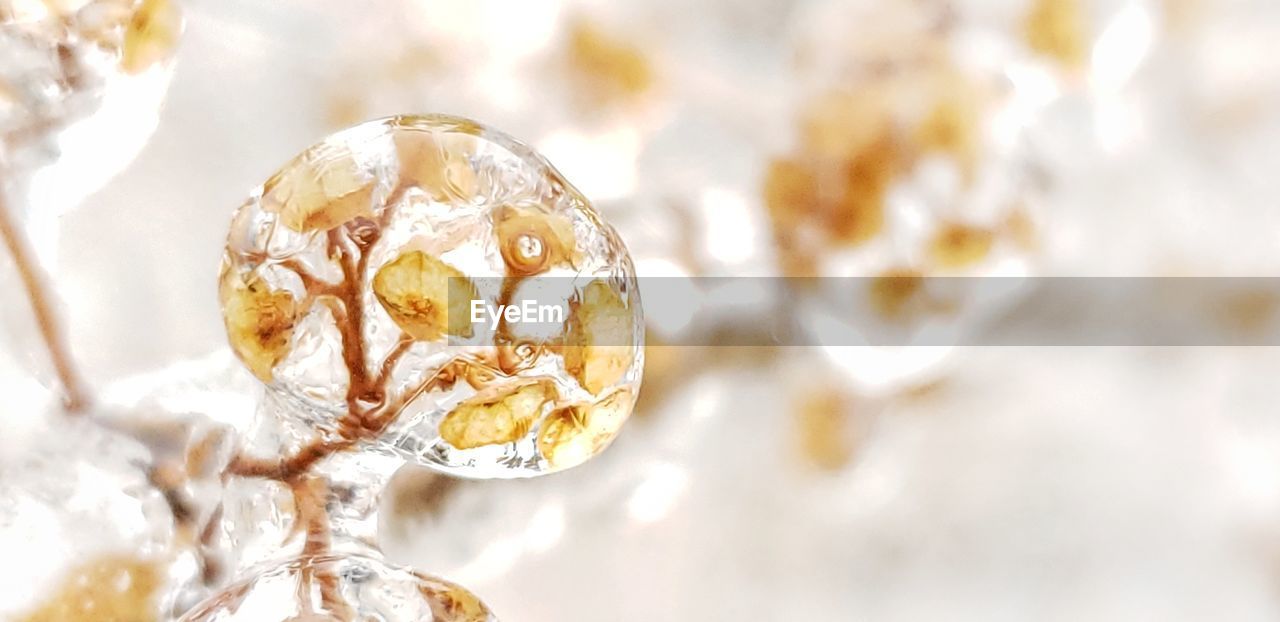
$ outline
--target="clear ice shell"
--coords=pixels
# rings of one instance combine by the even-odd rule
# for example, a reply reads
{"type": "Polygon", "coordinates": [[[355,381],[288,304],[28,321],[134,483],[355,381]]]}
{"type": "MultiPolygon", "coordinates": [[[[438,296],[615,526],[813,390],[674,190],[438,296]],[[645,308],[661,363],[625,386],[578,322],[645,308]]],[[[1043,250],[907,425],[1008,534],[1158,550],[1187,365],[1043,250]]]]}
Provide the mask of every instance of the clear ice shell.
{"type": "Polygon", "coordinates": [[[144,147],[158,124],[160,106],[170,82],[177,41],[184,25],[175,0],[71,0],[56,2],[37,0],[0,0],[0,168],[4,168],[8,205],[21,220],[41,264],[52,271],[58,260],[59,216],[82,205],[85,198],[103,186],[126,167],[144,147]]]}
{"type": "Polygon", "coordinates": [[[136,155],[156,126],[159,105],[168,86],[176,43],[183,27],[180,12],[171,0],[75,0],[68,2],[43,2],[28,0],[4,0],[0,2],[0,160],[12,176],[34,175],[32,195],[41,197],[40,212],[65,210],[105,183],[136,155]]]}
{"type": "Polygon", "coordinates": [[[480,600],[465,589],[451,583],[390,565],[372,557],[353,555],[306,558],[292,561],[233,585],[185,614],[179,622],[312,622],[358,620],[379,620],[387,622],[498,622],[496,618],[480,600]]]}
{"type": "Polygon", "coordinates": [[[94,422],[57,416],[37,423],[9,421],[0,452],[0,550],[12,563],[0,564],[0,584],[22,589],[0,591],[0,618],[7,620],[42,619],[57,612],[77,611],[93,620],[95,615],[119,615],[126,608],[131,619],[155,619],[171,606],[175,593],[196,575],[195,560],[180,546],[173,515],[161,491],[151,484],[147,473],[151,458],[144,446],[94,422]],[[122,582],[94,584],[92,577],[123,577],[122,582]]]}
{"type": "Polygon", "coordinates": [[[526,477],[574,466],[607,447],[638,393],[642,366],[643,320],[632,264],[624,244],[585,198],[539,155],[512,138],[462,118],[432,115],[395,117],[368,122],[332,135],[298,156],[252,194],[233,219],[220,280],[221,299],[232,348],[278,400],[278,416],[303,422],[321,438],[372,439],[416,462],[457,476],[490,478],[526,477]],[[468,298],[483,299],[489,306],[531,299],[563,310],[542,326],[529,322],[495,330],[485,321],[461,330],[451,324],[468,310],[422,289],[431,277],[445,278],[468,298]],[[530,410],[497,413],[489,408],[522,388],[534,387],[545,399],[530,410]],[[572,450],[543,452],[558,435],[541,433],[553,415],[580,432],[572,450]],[[481,414],[475,425],[453,425],[454,433],[468,437],[459,448],[441,433],[441,422],[463,404],[467,414],[481,414]],[[592,300],[600,304],[609,337],[572,329],[589,321],[592,300]],[[592,427],[587,412],[604,410],[592,427]]]}

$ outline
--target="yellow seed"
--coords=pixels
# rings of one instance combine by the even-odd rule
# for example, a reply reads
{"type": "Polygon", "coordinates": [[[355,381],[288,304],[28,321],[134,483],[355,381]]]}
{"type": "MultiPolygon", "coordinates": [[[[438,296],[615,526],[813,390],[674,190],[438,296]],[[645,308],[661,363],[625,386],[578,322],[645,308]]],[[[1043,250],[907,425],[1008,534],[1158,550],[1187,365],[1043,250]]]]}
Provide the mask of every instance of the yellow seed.
{"type": "Polygon", "coordinates": [[[635,354],[634,317],[615,288],[600,279],[587,285],[580,299],[571,300],[563,356],[566,370],[573,375],[587,391],[597,394],[618,382],[630,368],[635,354]]]}
{"type": "Polygon", "coordinates": [[[1068,67],[1075,68],[1083,65],[1086,58],[1086,46],[1084,27],[1084,20],[1079,0],[1037,0],[1023,23],[1024,36],[1032,50],[1052,58],[1068,67]]]}
{"type": "Polygon", "coordinates": [[[1269,327],[1280,310],[1280,296],[1266,290],[1259,290],[1234,292],[1223,297],[1219,300],[1213,301],[1217,319],[1229,329],[1248,334],[1257,334],[1269,327]]]}
{"type": "Polygon", "coordinates": [[[121,66],[126,73],[137,74],[142,72],[159,62],[171,56],[177,44],[182,25],[181,15],[177,7],[169,0],[143,0],[133,14],[125,31],[122,51],[121,66]]]}
{"type": "Polygon", "coordinates": [[[630,391],[620,390],[594,404],[573,406],[560,409],[548,416],[539,433],[538,444],[539,451],[552,467],[560,469],[578,465],[604,450],[617,434],[631,412],[634,404],[634,397],[630,391]]]}
{"type": "Polygon", "coordinates": [[[834,242],[855,247],[874,238],[883,228],[884,218],[884,189],[855,182],[847,186],[839,201],[832,202],[827,216],[827,234],[834,242]]]}
{"type": "Polygon", "coordinates": [[[265,383],[273,380],[273,369],[288,352],[291,337],[297,318],[297,305],[292,295],[286,291],[275,291],[257,275],[251,275],[246,278],[225,268],[220,285],[220,295],[225,324],[232,349],[253,373],[265,383]]]}
{"type": "Polygon", "coordinates": [[[420,251],[412,250],[403,253],[380,268],[374,276],[372,288],[378,301],[402,330],[415,340],[434,341],[445,335],[471,337],[473,333],[470,321],[470,304],[480,297],[473,283],[454,267],[437,258],[420,251]]]}
{"type": "Polygon", "coordinates": [[[595,26],[585,21],[580,21],[572,25],[569,33],[568,62],[577,79],[590,91],[590,95],[598,100],[604,100],[635,97],[649,90],[654,82],[653,70],[642,50],[632,45],[611,38],[595,26]]]}
{"type": "Polygon", "coordinates": [[[870,301],[873,307],[883,318],[897,318],[902,316],[909,304],[923,292],[924,283],[922,275],[917,271],[906,269],[898,269],[888,271],[874,278],[869,285],[870,301]]]}
{"type": "Polygon", "coordinates": [[[164,577],[153,564],[128,555],[109,555],[90,560],[70,572],[56,591],[37,609],[19,620],[23,622],[104,622],[108,621],[149,622],[157,619],[155,597],[164,577]]]}
{"type": "Polygon", "coordinates": [[[492,619],[490,610],[472,593],[464,588],[441,580],[423,577],[419,590],[429,603],[433,617],[436,622],[486,622],[492,619]]]}
{"type": "Polygon", "coordinates": [[[401,188],[414,187],[420,188],[436,201],[470,200],[479,190],[475,171],[462,144],[455,140],[427,131],[413,131],[396,133],[394,140],[400,165],[399,174],[399,184],[401,188]]]}
{"type": "Polygon", "coordinates": [[[513,388],[499,387],[493,391],[483,392],[460,404],[441,421],[439,428],[441,438],[453,447],[464,449],[513,442],[523,437],[541,414],[544,405],[556,399],[556,389],[549,380],[540,380],[513,388]]]}
{"type": "Polygon", "coordinates": [[[978,144],[977,121],[977,111],[972,102],[967,100],[960,91],[963,87],[957,83],[950,92],[936,103],[931,111],[916,129],[915,142],[922,150],[944,154],[954,159],[967,180],[972,178],[976,164],[978,144]]]}
{"type": "Polygon", "coordinates": [[[811,248],[800,242],[798,232],[807,223],[812,222],[820,207],[816,173],[809,164],[798,159],[780,158],[772,161],[766,171],[763,191],[765,206],[773,226],[774,241],[786,276],[793,277],[813,276],[816,272],[811,248]]]}
{"type": "Polygon", "coordinates": [[[892,128],[892,111],[890,99],[884,88],[870,85],[856,92],[836,91],[826,93],[814,99],[801,114],[800,125],[802,145],[805,152],[823,159],[844,159],[864,152],[892,128]]]}
{"type": "Polygon", "coordinates": [[[957,223],[951,223],[943,226],[934,236],[929,247],[930,256],[937,265],[947,268],[963,268],[979,262],[988,256],[993,245],[995,236],[991,230],[957,223]]]}
{"type": "Polygon", "coordinates": [[[1031,215],[1025,207],[1019,205],[1009,212],[1000,225],[1000,233],[1006,236],[1021,249],[1028,252],[1037,250],[1039,243],[1035,223],[1031,215]]]}
{"type": "Polygon", "coordinates": [[[910,166],[908,155],[893,135],[886,132],[851,156],[844,164],[844,190],[837,199],[823,205],[827,233],[834,242],[852,246],[864,243],[876,236],[884,227],[884,199],[894,179],[910,166]]]}
{"type": "Polygon", "coordinates": [[[773,160],[767,169],[764,186],[764,200],[770,216],[776,226],[793,227],[810,218],[818,210],[818,186],[816,176],[812,168],[797,160],[781,158],[773,160]]]}
{"type": "Polygon", "coordinates": [[[264,185],[262,204],[264,211],[279,214],[281,222],[290,229],[300,232],[330,230],[358,217],[372,215],[373,178],[358,166],[344,147],[326,144],[308,151],[287,165],[264,185]]]}
{"type": "Polygon", "coordinates": [[[773,242],[777,249],[783,272],[787,276],[812,276],[818,272],[814,262],[813,248],[800,241],[800,230],[807,223],[812,223],[819,210],[817,175],[810,164],[794,159],[777,159],[772,161],[764,175],[764,205],[773,224],[773,242]]]}
{"type": "Polygon", "coordinates": [[[796,424],[797,440],[801,454],[813,465],[824,470],[836,470],[846,465],[853,455],[854,448],[849,436],[849,417],[847,400],[840,392],[833,390],[817,392],[802,399],[796,410],[796,424]]]}
{"type": "Polygon", "coordinates": [[[572,223],[563,216],[545,213],[535,209],[506,206],[500,209],[495,216],[495,229],[500,251],[508,268],[517,275],[526,276],[540,273],[553,266],[568,264],[572,265],[579,257],[572,223]]]}

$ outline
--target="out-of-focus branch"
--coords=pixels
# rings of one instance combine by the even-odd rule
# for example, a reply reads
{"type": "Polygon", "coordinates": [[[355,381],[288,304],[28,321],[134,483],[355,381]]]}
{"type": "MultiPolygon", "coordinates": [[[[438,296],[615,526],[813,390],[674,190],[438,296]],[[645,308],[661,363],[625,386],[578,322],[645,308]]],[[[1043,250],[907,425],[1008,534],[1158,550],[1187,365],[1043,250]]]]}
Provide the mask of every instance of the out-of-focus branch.
{"type": "Polygon", "coordinates": [[[70,413],[80,413],[86,411],[92,401],[66,344],[62,324],[53,307],[53,290],[46,275],[36,259],[25,232],[21,230],[2,190],[0,190],[0,236],[13,259],[37,323],[38,328],[63,391],[64,408],[70,413]]]}

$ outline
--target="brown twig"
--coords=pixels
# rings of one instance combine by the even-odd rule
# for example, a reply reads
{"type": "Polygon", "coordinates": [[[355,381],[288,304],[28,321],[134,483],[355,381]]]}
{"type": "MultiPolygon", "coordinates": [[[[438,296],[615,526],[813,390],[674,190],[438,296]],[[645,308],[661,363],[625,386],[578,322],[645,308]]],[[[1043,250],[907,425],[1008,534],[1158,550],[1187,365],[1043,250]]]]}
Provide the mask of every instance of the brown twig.
{"type": "Polygon", "coordinates": [[[207,522],[199,524],[195,502],[183,488],[189,476],[173,463],[162,463],[148,469],[148,481],[161,493],[174,520],[176,540],[183,546],[189,547],[199,570],[199,581],[206,587],[212,587],[221,576],[221,566],[209,553],[209,547],[216,536],[216,526],[220,520],[222,512],[220,504],[214,511],[207,522]]]}
{"type": "Polygon", "coordinates": [[[465,373],[465,369],[469,364],[463,359],[456,357],[453,361],[441,367],[435,374],[428,378],[412,389],[404,392],[394,401],[383,405],[369,414],[365,421],[364,432],[370,436],[379,434],[397,418],[407,406],[424,393],[435,389],[452,386],[465,373]]]}
{"type": "Polygon", "coordinates": [[[314,464],[338,451],[342,451],[354,445],[360,439],[344,436],[338,439],[313,443],[302,448],[296,453],[286,458],[271,460],[250,457],[243,454],[237,455],[226,469],[228,473],[236,476],[272,479],[284,481],[294,478],[309,470],[314,464]]]}
{"type": "Polygon", "coordinates": [[[198,545],[199,558],[202,563],[201,572],[202,581],[206,585],[212,585],[223,577],[224,571],[223,565],[207,553],[214,544],[218,533],[217,527],[221,522],[223,514],[223,507],[219,504],[211,514],[208,521],[200,532],[198,545]]]}
{"type": "Polygon", "coordinates": [[[279,263],[280,266],[289,270],[295,274],[302,280],[304,288],[311,296],[317,296],[331,295],[337,292],[335,286],[312,275],[308,269],[295,259],[289,259],[279,263]]]}
{"type": "Polygon", "coordinates": [[[345,228],[338,228],[330,231],[328,235],[330,255],[336,257],[343,273],[343,279],[334,295],[342,302],[345,312],[345,321],[339,322],[344,360],[349,376],[347,399],[349,413],[361,412],[361,402],[382,402],[381,388],[372,385],[366,363],[366,351],[363,332],[363,297],[359,287],[367,265],[367,250],[374,240],[363,240],[363,246],[353,240],[345,228]]]}
{"type": "Polygon", "coordinates": [[[406,335],[402,335],[394,349],[389,353],[382,363],[377,380],[377,383],[384,386],[389,380],[392,372],[403,356],[407,353],[414,343],[414,340],[406,335]]]}
{"type": "Polygon", "coordinates": [[[302,477],[290,482],[300,523],[305,531],[303,555],[309,562],[302,567],[303,583],[309,584],[313,579],[318,585],[321,598],[321,607],[339,620],[352,620],[355,613],[339,592],[338,578],[331,571],[313,564],[331,550],[331,529],[325,505],[329,490],[327,482],[321,478],[302,477]]]}
{"type": "MultiPolygon", "coordinates": [[[[307,530],[303,556],[312,559],[327,554],[332,548],[329,519],[325,504],[329,483],[307,474],[317,463],[337,453],[351,450],[360,443],[377,437],[422,393],[444,386],[450,386],[461,378],[470,379],[475,364],[460,356],[411,389],[399,392],[395,399],[387,400],[388,388],[394,370],[415,342],[404,334],[377,366],[377,375],[372,375],[367,363],[363,306],[366,294],[362,289],[371,249],[379,237],[378,229],[366,227],[359,231],[341,227],[328,232],[328,254],[340,267],[343,277],[340,283],[321,282],[295,262],[282,264],[302,276],[307,299],[327,305],[339,330],[343,360],[349,376],[345,413],[337,422],[336,437],[316,440],[286,457],[263,459],[239,453],[225,469],[224,475],[271,479],[286,483],[294,492],[300,523],[307,530]]],[[[338,592],[333,576],[316,574],[324,607],[341,619],[349,619],[353,614],[338,592]]],[[[304,579],[309,582],[313,577],[312,570],[304,566],[304,579]]]]}
{"type": "Polygon", "coordinates": [[[274,460],[251,457],[239,453],[225,470],[230,475],[286,481],[299,477],[321,460],[380,434],[400,415],[402,411],[420,395],[434,389],[451,386],[459,379],[467,377],[473,364],[462,358],[457,358],[412,389],[404,392],[394,401],[366,411],[362,410],[343,418],[339,439],[318,441],[303,447],[290,456],[274,460]]]}
{"type": "Polygon", "coordinates": [[[2,190],[0,190],[0,235],[15,263],[42,338],[63,391],[63,403],[67,412],[76,414],[84,412],[91,403],[88,391],[74,363],[64,339],[63,327],[53,307],[51,291],[47,278],[35,258],[27,237],[18,227],[2,190]]]}

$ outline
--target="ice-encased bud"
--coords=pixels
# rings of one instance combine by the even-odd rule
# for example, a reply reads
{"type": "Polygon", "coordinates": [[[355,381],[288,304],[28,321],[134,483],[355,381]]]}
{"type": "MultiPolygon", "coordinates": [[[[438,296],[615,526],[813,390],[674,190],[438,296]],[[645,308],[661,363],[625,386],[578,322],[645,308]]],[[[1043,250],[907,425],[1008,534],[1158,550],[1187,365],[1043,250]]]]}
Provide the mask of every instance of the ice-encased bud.
{"type": "Polygon", "coordinates": [[[0,583],[22,589],[0,590],[0,618],[14,621],[103,620],[160,620],[172,609],[177,593],[196,579],[197,567],[190,548],[192,533],[177,522],[162,490],[153,482],[151,453],[137,441],[86,419],[51,417],[34,423],[9,421],[0,452],[0,548],[11,562],[0,567],[0,583]]]}
{"type": "Polygon", "coordinates": [[[327,556],[295,560],[263,572],[233,585],[190,611],[181,618],[181,622],[338,622],[348,620],[382,620],[388,622],[497,622],[496,618],[478,598],[463,588],[445,581],[393,566],[371,557],[353,556],[327,556]]]}
{"type": "Polygon", "coordinates": [[[158,119],[157,112],[171,74],[172,62],[182,27],[181,13],[173,0],[0,0],[0,162],[11,177],[33,176],[31,192],[43,198],[39,211],[57,211],[71,206],[98,188],[130,161],[150,135],[158,119]]]}
{"type": "Polygon", "coordinates": [[[231,348],[279,400],[279,416],[303,420],[322,437],[376,442],[427,466],[470,477],[521,477],[571,467],[605,449],[630,411],[639,387],[642,362],[643,322],[633,268],[625,246],[584,197],[538,154],[505,135],[463,119],[443,116],[412,116],[372,121],[335,134],[297,156],[256,191],[234,216],[220,278],[220,296],[231,348]],[[512,306],[540,310],[538,317],[493,316],[512,306]]]}

